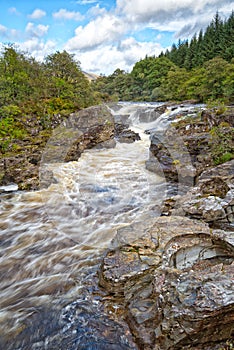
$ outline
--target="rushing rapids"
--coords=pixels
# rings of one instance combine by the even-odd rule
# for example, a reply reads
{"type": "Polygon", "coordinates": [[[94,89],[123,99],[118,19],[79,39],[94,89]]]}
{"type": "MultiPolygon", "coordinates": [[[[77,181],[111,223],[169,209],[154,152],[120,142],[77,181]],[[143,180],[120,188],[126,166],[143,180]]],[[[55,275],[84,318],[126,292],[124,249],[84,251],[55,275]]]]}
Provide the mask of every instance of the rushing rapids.
{"type": "Polygon", "coordinates": [[[110,246],[112,240],[117,234],[119,229],[134,222],[146,223],[160,213],[160,205],[164,198],[165,188],[165,178],[156,176],[145,169],[145,162],[148,158],[149,138],[143,131],[156,126],[154,115],[154,105],[119,105],[114,114],[128,119],[132,129],[140,134],[141,140],[130,144],[118,143],[114,149],[94,149],[84,152],[78,162],[44,164],[40,166],[51,170],[56,181],[47,188],[32,192],[16,192],[1,194],[1,283],[0,298],[1,308],[0,319],[1,347],[7,349],[30,349],[42,347],[51,335],[62,332],[65,326],[60,324],[61,310],[67,305],[77,299],[89,299],[89,285],[94,278],[103,250],[110,246]]]}
{"type": "MultiPolygon", "coordinates": [[[[13,186],[1,189],[13,191],[1,194],[1,234],[0,257],[1,261],[0,314],[0,348],[9,350],[98,349],[102,350],[119,349],[138,349],[127,324],[117,317],[119,310],[116,306],[105,308],[108,303],[102,302],[109,299],[108,293],[99,287],[100,266],[106,252],[131,243],[149,233],[148,229],[161,214],[163,203],[170,189],[159,164],[154,163],[159,175],[148,171],[144,165],[149,157],[149,133],[162,132],[179,111],[189,113],[194,107],[188,106],[166,111],[161,115],[156,112],[157,104],[133,104],[122,103],[109,107],[115,118],[116,123],[126,123],[132,131],[140,136],[134,143],[117,142],[114,148],[93,148],[85,151],[78,160],[65,163],[56,163],[56,153],[48,149],[51,159],[41,162],[41,174],[47,172],[53,175],[53,180],[46,189],[43,182],[40,190],[32,192],[20,192],[13,186]]],[[[129,252],[139,259],[143,270],[150,259],[139,251],[135,252],[135,248],[129,252]]],[[[131,275],[131,269],[138,266],[131,265],[126,272],[127,280],[131,275]]],[[[183,265],[183,256],[179,252],[175,257],[183,265]]],[[[156,256],[153,260],[157,266],[160,259],[156,256]]],[[[52,144],[48,143],[48,148],[57,144],[55,139],[52,144]]],[[[112,282],[122,284],[121,279],[112,282]]],[[[109,262],[112,264],[112,254],[109,262]]],[[[127,256],[124,251],[123,258],[127,256]]]]}

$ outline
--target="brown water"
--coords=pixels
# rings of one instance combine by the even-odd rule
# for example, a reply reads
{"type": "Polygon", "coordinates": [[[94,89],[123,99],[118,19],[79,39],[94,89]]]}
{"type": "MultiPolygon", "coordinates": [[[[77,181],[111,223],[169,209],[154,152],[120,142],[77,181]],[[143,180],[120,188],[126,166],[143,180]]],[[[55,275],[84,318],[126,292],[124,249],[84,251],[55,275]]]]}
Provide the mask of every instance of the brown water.
{"type": "MultiPolygon", "coordinates": [[[[43,328],[44,317],[49,321],[53,310],[60,310],[78,299],[94,301],[89,290],[95,284],[96,272],[101,257],[106,249],[111,246],[113,240],[118,234],[119,229],[134,222],[138,222],[146,226],[160,213],[160,206],[164,198],[166,191],[164,178],[156,175],[145,170],[145,162],[148,158],[149,136],[144,134],[144,130],[155,125],[155,121],[148,123],[139,123],[139,115],[142,111],[152,113],[154,106],[138,106],[129,104],[120,106],[116,114],[129,115],[132,130],[140,133],[141,140],[131,144],[117,143],[116,148],[99,150],[93,149],[85,152],[78,162],[59,164],[42,164],[41,167],[52,171],[57,182],[48,188],[33,192],[6,194],[1,196],[0,223],[0,269],[1,273],[0,296],[0,344],[6,349],[39,349],[46,348],[45,334],[47,326],[43,328]],[[35,336],[25,331],[29,329],[34,331],[37,326],[36,318],[40,319],[41,331],[37,330],[37,348],[35,344],[35,336]],[[42,310],[50,310],[43,315],[42,310]],[[34,338],[34,346],[30,343],[34,338]]],[[[126,236],[127,241],[135,238],[126,236]]],[[[136,236],[143,232],[135,232],[136,236]]]]}
{"type": "Polygon", "coordinates": [[[168,124],[169,112],[158,118],[154,111],[155,105],[119,104],[112,111],[116,118],[125,118],[131,129],[140,134],[141,140],[131,144],[119,143],[112,149],[94,149],[85,151],[77,162],[59,163],[41,164],[41,171],[50,170],[56,182],[45,189],[33,192],[16,192],[0,196],[0,269],[1,276],[0,291],[0,348],[12,350],[41,349],[86,349],[136,349],[129,336],[123,336],[129,332],[106,315],[101,306],[102,292],[98,288],[98,269],[102,257],[106,249],[132,240],[143,234],[153,220],[160,215],[161,205],[167,193],[167,185],[163,175],[157,176],[145,169],[145,162],[149,156],[149,136],[143,132],[147,129],[156,128],[163,130],[168,124]],[[134,223],[135,228],[130,236],[124,235],[132,231],[121,229],[134,223]]]}

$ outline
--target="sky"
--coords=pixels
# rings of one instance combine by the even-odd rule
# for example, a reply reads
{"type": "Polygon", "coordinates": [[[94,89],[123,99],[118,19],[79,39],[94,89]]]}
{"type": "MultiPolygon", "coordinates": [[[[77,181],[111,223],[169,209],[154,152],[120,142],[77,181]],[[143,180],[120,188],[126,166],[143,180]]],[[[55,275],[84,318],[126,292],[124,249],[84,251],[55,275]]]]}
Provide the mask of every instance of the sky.
{"type": "Polygon", "coordinates": [[[234,1],[226,0],[85,0],[0,0],[0,42],[4,45],[12,42],[21,50],[41,61],[48,55],[56,52],[65,50],[71,54],[79,61],[82,70],[91,73],[107,75],[111,74],[118,68],[130,73],[135,63],[146,56],[158,55],[164,50],[180,39],[189,39],[201,29],[205,29],[218,11],[222,18],[228,18],[234,8],[234,1]]]}

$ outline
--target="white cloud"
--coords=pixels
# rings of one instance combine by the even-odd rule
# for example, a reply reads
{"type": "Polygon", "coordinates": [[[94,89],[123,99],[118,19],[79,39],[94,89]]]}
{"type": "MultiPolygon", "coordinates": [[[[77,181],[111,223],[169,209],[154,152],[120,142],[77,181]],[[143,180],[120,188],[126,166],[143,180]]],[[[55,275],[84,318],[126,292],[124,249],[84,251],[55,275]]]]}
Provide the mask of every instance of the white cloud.
{"type": "Polygon", "coordinates": [[[7,32],[7,27],[4,26],[0,24],[0,35],[5,35],[7,32]]]}
{"type": "Polygon", "coordinates": [[[39,19],[45,16],[46,14],[46,12],[40,9],[36,9],[31,13],[33,14],[28,15],[29,18],[34,19],[39,19]]]}
{"type": "Polygon", "coordinates": [[[85,26],[80,26],[76,28],[75,32],[75,36],[69,40],[66,45],[66,50],[75,50],[77,49],[82,50],[86,50],[91,49],[98,45],[105,43],[106,44],[117,40],[125,33],[126,29],[125,24],[117,17],[109,13],[104,16],[97,17],[95,20],[91,21],[85,26]]]}
{"type": "Polygon", "coordinates": [[[25,29],[26,33],[33,37],[41,37],[48,33],[49,25],[44,25],[40,24],[35,26],[36,25],[30,22],[29,22],[26,27],[25,29]]]}
{"type": "Polygon", "coordinates": [[[65,10],[67,9],[61,9],[58,11],[53,13],[53,17],[56,19],[73,20],[79,21],[83,19],[84,18],[81,14],[80,12],[70,11],[65,10]]]}
{"type": "Polygon", "coordinates": [[[98,5],[92,7],[87,11],[87,15],[91,17],[104,16],[106,13],[107,15],[107,12],[105,8],[100,8],[99,4],[96,4],[98,5]]]}
{"type": "Polygon", "coordinates": [[[163,1],[147,0],[117,0],[117,10],[125,14],[134,20],[141,21],[145,21],[150,19],[159,21],[164,17],[173,16],[180,11],[181,15],[187,11],[190,13],[197,13],[203,10],[211,5],[213,9],[215,8],[219,9],[224,1],[220,0],[182,0],[178,1],[172,0],[163,1]],[[159,15],[163,17],[161,19],[156,17],[159,15]]]}
{"type": "MultiPolygon", "coordinates": [[[[54,40],[45,41],[41,39],[48,33],[49,25],[30,23],[46,15],[46,12],[40,9],[35,9],[30,16],[31,20],[27,25],[23,34],[0,24],[0,34],[7,38],[14,37],[19,39],[14,41],[22,41],[26,36],[27,40],[19,46],[28,51],[39,60],[60,48],[75,53],[76,57],[81,63],[82,70],[98,73],[111,74],[117,68],[130,71],[135,63],[146,56],[157,55],[165,48],[155,42],[165,40],[170,41],[170,35],[163,33],[163,31],[175,33],[174,39],[191,37],[194,33],[207,26],[218,10],[221,15],[228,17],[234,7],[234,0],[167,0],[163,1],[151,0],[116,0],[116,7],[108,11],[105,7],[105,1],[89,0],[75,0],[78,5],[90,5],[85,17],[90,21],[85,25],[75,28],[74,35],[61,47],[54,40]],[[135,31],[142,32],[147,28],[155,29],[155,35],[152,41],[137,41],[134,37],[135,31]]],[[[52,14],[54,19],[79,21],[83,19],[82,13],[75,11],[70,11],[62,8],[52,14]]],[[[66,30],[70,32],[74,22],[66,23],[66,30]]],[[[16,9],[12,8],[11,13],[16,14],[16,9]]],[[[61,34],[56,32],[59,39],[61,34]]]]}
{"type": "Polygon", "coordinates": [[[97,0],[81,0],[77,1],[77,4],[82,5],[84,5],[96,3],[99,1],[97,0]]]}
{"type": "Polygon", "coordinates": [[[8,32],[10,33],[10,37],[14,40],[17,40],[20,36],[21,35],[20,31],[19,31],[15,29],[12,29],[8,32]]]}
{"type": "Polygon", "coordinates": [[[26,41],[23,43],[18,44],[23,51],[29,52],[31,56],[35,57],[37,60],[42,61],[44,58],[46,56],[53,52],[56,48],[57,43],[55,41],[51,40],[49,40],[45,42],[38,38],[35,37],[31,39],[26,41]]]}
{"type": "Polygon", "coordinates": [[[140,24],[146,27],[151,27],[160,30],[170,31],[183,34],[186,38],[186,28],[188,28],[188,35],[192,35],[201,28],[206,27],[214,16],[217,10],[224,15],[230,15],[231,9],[234,8],[234,0],[182,0],[178,1],[172,0],[163,1],[147,0],[117,0],[116,13],[124,15],[129,23],[136,24],[140,24]]]}
{"type": "Polygon", "coordinates": [[[20,36],[21,35],[19,31],[15,29],[10,29],[0,24],[0,35],[4,38],[8,40],[12,40],[13,41],[18,40],[18,39],[20,36]]]}
{"type": "Polygon", "coordinates": [[[92,50],[92,54],[89,52],[75,52],[76,57],[81,63],[81,68],[85,71],[94,72],[98,74],[103,74],[108,75],[113,73],[115,69],[119,68],[127,71],[131,71],[134,64],[139,60],[143,58],[147,55],[158,55],[162,51],[162,47],[158,44],[154,43],[143,42],[139,43],[132,37],[130,37],[120,42],[116,45],[107,44],[92,50]]]}
{"type": "Polygon", "coordinates": [[[15,7],[12,7],[8,9],[9,13],[17,15],[20,15],[20,11],[19,13],[15,7]]]}

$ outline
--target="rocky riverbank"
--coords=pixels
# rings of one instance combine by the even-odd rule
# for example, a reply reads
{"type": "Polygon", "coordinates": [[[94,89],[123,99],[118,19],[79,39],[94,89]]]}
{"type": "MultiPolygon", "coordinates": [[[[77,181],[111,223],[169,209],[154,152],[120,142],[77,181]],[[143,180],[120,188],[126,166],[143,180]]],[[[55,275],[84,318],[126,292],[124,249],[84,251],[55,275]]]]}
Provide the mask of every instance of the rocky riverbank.
{"type": "MultiPolygon", "coordinates": [[[[33,190],[38,189],[40,185],[39,172],[41,161],[46,161],[46,157],[58,161],[66,161],[77,160],[85,149],[94,147],[101,144],[113,138],[115,131],[115,125],[113,116],[105,106],[96,106],[85,109],[73,114],[66,118],[65,117],[55,116],[51,123],[50,127],[46,128],[38,124],[37,120],[29,121],[28,126],[28,133],[31,135],[21,140],[13,140],[15,147],[9,146],[9,151],[0,153],[0,185],[7,185],[11,183],[16,183],[21,190],[33,190]]],[[[46,175],[47,179],[50,177],[47,173],[46,175]]]]}
{"type": "Polygon", "coordinates": [[[85,149],[95,148],[104,148],[115,147],[116,140],[126,143],[131,143],[139,139],[139,135],[129,129],[129,124],[123,121],[115,120],[109,109],[105,105],[87,108],[67,116],[69,117],[54,116],[50,123],[50,127],[46,128],[39,123],[37,119],[28,120],[27,127],[28,136],[21,140],[12,140],[8,147],[8,151],[4,151],[0,149],[0,186],[12,184],[16,184],[20,190],[36,190],[54,181],[51,174],[43,173],[43,169],[40,168],[43,162],[65,162],[77,160],[85,149]]]}
{"type": "MultiPolygon", "coordinates": [[[[145,166],[152,172],[161,175],[163,171],[169,190],[161,208],[155,207],[155,215],[149,223],[136,222],[120,227],[108,250],[95,271],[95,276],[87,286],[89,298],[97,303],[88,311],[86,302],[75,302],[65,308],[64,313],[55,328],[63,328],[57,339],[53,332],[44,342],[53,350],[63,343],[64,349],[76,349],[79,344],[82,348],[91,346],[100,349],[133,349],[156,350],[188,349],[225,350],[233,348],[234,328],[234,242],[233,225],[234,209],[233,108],[207,110],[203,107],[189,109],[189,105],[177,106],[166,104],[156,108],[153,114],[141,113],[137,116],[141,122],[164,121],[170,118],[171,124],[159,131],[152,129],[146,131],[151,141],[149,159],[145,166]],[[87,333],[92,335],[92,346],[87,333]],[[65,324],[69,321],[71,326],[66,328],[65,324]]],[[[42,130],[34,137],[19,141],[21,145],[15,153],[2,154],[1,175],[1,184],[17,183],[20,189],[36,189],[40,186],[45,187],[56,181],[51,172],[43,172],[42,163],[76,161],[85,149],[107,147],[114,147],[116,141],[128,143],[139,140],[139,135],[129,129],[129,115],[118,117],[112,115],[107,107],[97,106],[73,114],[58,125],[58,120],[54,125],[54,131],[42,130]]],[[[51,319],[42,315],[42,320],[36,316],[31,323],[36,331],[31,340],[37,342],[34,348],[43,349],[45,343],[39,343],[51,319]],[[38,330],[41,326],[42,335],[38,338],[38,330]]],[[[27,325],[24,332],[19,331],[19,345],[30,329],[27,325]]],[[[31,136],[35,131],[31,130],[31,136]]]]}
{"type": "MultiPolygon", "coordinates": [[[[195,349],[233,349],[234,329],[234,235],[233,231],[234,195],[233,125],[234,119],[233,107],[221,112],[217,110],[204,110],[191,113],[188,111],[175,115],[172,126],[161,132],[147,131],[151,136],[150,157],[146,167],[157,174],[162,167],[167,183],[177,185],[177,193],[173,196],[168,196],[161,211],[161,217],[155,218],[154,223],[142,231],[139,224],[129,226],[119,231],[113,243],[113,249],[108,252],[103,260],[100,275],[100,284],[110,295],[110,300],[106,304],[107,310],[115,305],[121,316],[128,324],[139,348],[144,350],[195,349]],[[133,240],[134,234],[141,239],[133,240]]],[[[165,108],[160,111],[165,113],[165,108]]]]}

